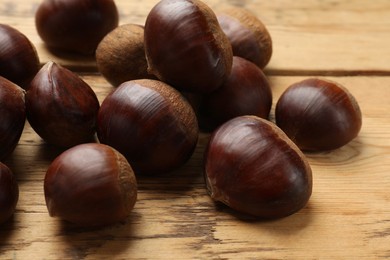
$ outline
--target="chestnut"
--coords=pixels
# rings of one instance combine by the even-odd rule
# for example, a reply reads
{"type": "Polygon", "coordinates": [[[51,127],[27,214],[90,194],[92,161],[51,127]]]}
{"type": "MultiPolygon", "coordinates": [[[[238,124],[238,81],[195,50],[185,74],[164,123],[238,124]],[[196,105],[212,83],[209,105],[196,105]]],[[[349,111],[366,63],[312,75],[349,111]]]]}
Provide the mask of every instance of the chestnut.
{"type": "Polygon", "coordinates": [[[50,215],[80,226],[102,226],[116,223],[125,220],[130,214],[136,202],[137,194],[137,182],[132,168],[123,155],[111,147],[106,145],[94,143],[88,143],[75,146],[61,153],[50,165],[47,170],[44,180],[44,191],[47,208],[50,215]]]}
{"type": "Polygon", "coordinates": [[[275,117],[276,123],[300,149],[307,151],[321,151],[332,150],[345,145],[357,136],[362,126],[362,117],[360,108],[357,102],[347,88],[335,82],[326,79],[310,78],[293,84],[286,89],[277,102],[275,110],[275,117]]]}
{"type": "Polygon", "coordinates": [[[212,134],[205,152],[205,177],[207,189],[212,199],[222,202],[236,211],[262,219],[271,219],[285,217],[298,211],[306,205],[312,193],[312,172],[309,164],[303,153],[299,149],[274,123],[255,116],[241,116],[230,120],[222,125],[212,134]]]}
{"type": "Polygon", "coordinates": [[[69,147],[93,140],[96,130],[96,120],[99,108],[99,102],[96,95],[90,86],[77,75],[71,71],[51,61],[42,67],[32,81],[26,95],[26,100],[27,118],[30,124],[37,134],[48,143],[61,147],[69,147]]]}
{"type": "Polygon", "coordinates": [[[196,116],[192,108],[179,92],[165,83],[157,80],[147,79],[143,79],[124,82],[104,99],[98,114],[97,135],[100,142],[112,146],[125,156],[137,174],[161,174],[170,172],[184,164],[191,156],[196,146],[199,132],[196,116]]]}
{"type": "Polygon", "coordinates": [[[272,39],[270,34],[263,22],[253,13],[245,8],[229,6],[227,7],[221,8],[216,12],[218,21],[222,29],[227,36],[233,48],[233,55],[242,57],[254,63],[262,69],[268,64],[271,58],[273,50],[272,45],[272,39]]]}
{"type": "Polygon", "coordinates": [[[200,128],[205,131],[211,131],[223,123],[237,116],[246,115],[254,115],[268,119],[272,104],[272,93],[268,80],[260,68],[258,68],[255,64],[240,57],[234,56],[233,61],[232,71],[227,80],[216,90],[208,94],[202,95],[198,109],[198,117],[200,128]]]}
{"type": "Polygon", "coordinates": [[[25,35],[18,30],[8,25],[0,24],[0,75],[13,82],[23,88],[26,88],[31,80],[39,70],[40,66],[39,58],[34,45],[30,41],[25,35]]]}
{"type": "Polygon", "coordinates": [[[91,55],[95,52],[97,46],[106,34],[118,26],[119,20],[119,14],[114,0],[45,0],[39,5],[35,15],[35,23],[38,34],[49,49],[91,55]]]}
{"type": "Polygon", "coordinates": [[[147,78],[153,78],[155,77],[147,72],[147,63],[145,55],[144,42],[144,29],[142,26],[134,24],[125,24],[118,27],[106,35],[99,44],[96,50],[96,61],[98,70],[107,80],[110,83],[115,87],[126,81],[147,78]]]}
{"type": "Polygon", "coordinates": [[[168,84],[181,91],[201,93],[206,93],[216,89],[224,82],[230,73],[232,64],[232,51],[231,44],[219,25],[215,14],[210,7],[199,0],[162,0],[153,7],[147,17],[145,25],[144,37],[145,49],[149,72],[168,84]]]}
{"type": "Polygon", "coordinates": [[[4,159],[13,152],[19,141],[23,131],[25,123],[26,116],[25,101],[25,90],[24,90],[12,82],[0,76],[0,160],[4,159]]]}
{"type": "Polygon", "coordinates": [[[16,177],[8,167],[4,164],[0,162],[0,224],[2,224],[8,220],[14,214],[15,210],[19,197],[19,188],[16,177]]]}

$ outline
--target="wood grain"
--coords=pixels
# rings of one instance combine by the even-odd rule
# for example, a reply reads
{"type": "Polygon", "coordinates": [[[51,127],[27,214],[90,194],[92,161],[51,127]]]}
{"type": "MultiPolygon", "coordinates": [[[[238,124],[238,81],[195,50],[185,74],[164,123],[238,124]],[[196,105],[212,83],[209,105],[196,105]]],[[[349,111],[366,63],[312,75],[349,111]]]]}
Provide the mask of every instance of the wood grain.
{"type": "MultiPolygon", "coordinates": [[[[345,74],[390,75],[390,66],[388,60],[390,56],[390,49],[388,45],[390,38],[390,3],[386,0],[367,1],[363,0],[348,1],[344,0],[303,0],[296,3],[289,0],[265,1],[207,0],[206,3],[216,10],[221,6],[226,4],[240,6],[250,9],[265,23],[273,38],[274,52],[270,63],[266,70],[272,75],[341,75],[345,74]]],[[[41,1],[37,0],[18,1],[10,0],[0,0],[0,20],[14,26],[27,35],[38,49],[42,63],[53,60],[77,70],[91,71],[96,70],[94,60],[72,56],[56,56],[49,52],[45,47],[36,32],[34,21],[35,10],[41,1]]],[[[132,1],[118,0],[117,5],[120,15],[120,24],[131,23],[143,24],[149,11],[159,1],[155,0],[132,1]]]]}
{"type": "MultiPolygon", "coordinates": [[[[359,137],[346,146],[332,152],[307,154],[314,173],[314,183],[313,194],[307,207],[296,214],[283,219],[265,222],[253,220],[235,213],[223,206],[214,204],[207,195],[202,175],[202,154],[209,135],[202,134],[195,154],[183,168],[165,177],[151,178],[139,177],[139,197],[133,213],[125,223],[95,230],[81,229],[49,217],[44,201],[43,180],[45,172],[51,161],[60,151],[43,143],[27,124],[21,140],[13,155],[7,162],[17,175],[20,185],[20,198],[15,216],[11,222],[1,227],[0,254],[5,259],[26,259],[33,254],[39,259],[100,259],[108,257],[119,259],[140,258],[144,259],[183,258],[202,259],[227,258],[272,259],[342,259],[346,256],[350,259],[367,258],[374,259],[390,257],[389,243],[390,239],[390,181],[388,173],[390,169],[390,118],[386,112],[390,109],[390,96],[387,88],[390,83],[390,77],[338,77],[330,79],[345,85],[357,99],[363,112],[364,124],[359,137]],[[368,87],[373,91],[367,92],[368,87]]],[[[113,88],[98,75],[82,75],[83,79],[91,85],[102,100],[113,88]]],[[[270,78],[274,95],[274,104],[287,86],[304,78],[274,76],[270,78]]]]}
{"type": "MultiPolygon", "coordinates": [[[[43,179],[48,165],[62,150],[46,145],[27,123],[19,144],[13,154],[6,162],[17,176],[20,187],[20,197],[15,215],[11,221],[0,227],[0,259],[253,259],[390,259],[390,96],[390,49],[388,45],[390,38],[390,2],[386,0],[367,1],[327,0],[306,0],[293,2],[288,0],[265,1],[211,0],[206,2],[216,8],[220,5],[232,4],[249,8],[262,18],[269,28],[274,40],[274,55],[266,71],[272,85],[274,105],[281,94],[289,85],[312,75],[334,80],[346,86],[359,102],[363,115],[363,126],[359,136],[348,145],[330,152],[306,154],[313,170],[313,194],[307,207],[290,217],[272,221],[257,221],[238,214],[210,200],[205,188],[202,169],[203,151],[208,140],[208,134],[201,134],[197,148],[191,160],[182,168],[167,176],[155,178],[138,177],[139,193],[137,203],[130,217],[123,223],[99,229],[87,229],[79,228],[50,217],[46,208],[43,191],[43,179]]],[[[113,88],[96,71],[94,60],[71,56],[59,57],[47,51],[36,33],[34,25],[34,13],[40,1],[36,0],[19,1],[0,0],[0,22],[11,24],[27,35],[36,45],[42,62],[54,60],[78,72],[83,79],[92,86],[101,102],[113,88]]],[[[143,23],[148,12],[157,1],[152,0],[138,1],[116,0],[123,23],[143,23]]]]}

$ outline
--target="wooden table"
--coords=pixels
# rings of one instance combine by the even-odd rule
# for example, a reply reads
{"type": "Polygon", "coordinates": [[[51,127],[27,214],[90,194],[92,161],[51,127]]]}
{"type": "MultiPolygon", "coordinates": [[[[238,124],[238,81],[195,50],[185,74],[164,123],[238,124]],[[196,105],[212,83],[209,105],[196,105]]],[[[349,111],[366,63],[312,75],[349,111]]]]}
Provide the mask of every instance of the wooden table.
{"type": "MultiPolygon", "coordinates": [[[[272,221],[252,221],[239,218],[227,209],[213,203],[206,192],[202,175],[202,153],[208,137],[202,133],[197,149],[191,160],[181,169],[166,177],[140,179],[138,200],[131,216],[125,223],[94,230],[76,228],[49,217],[43,196],[43,180],[47,167],[60,151],[46,145],[27,123],[19,144],[11,157],[6,162],[17,175],[20,187],[20,197],[14,217],[9,223],[0,227],[0,259],[157,259],[161,258],[184,259],[390,259],[390,0],[309,0],[295,1],[285,0],[263,1],[206,0],[212,7],[228,3],[245,7],[256,13],[268,27],[274,42],[274,54],[266,71],[272,85],[275,103],[282,92],[290,84],[308,77],[317,76],[335,80],[346,86],[359,102],[363,115],[363,127],[358,137],[348,145],[334,151],[307,155],[313,170],[313,194],[307,207],[290,217],[272,221]]],[[[97,73],[94,61],[77,57],[56,57],[47,51],[36,33],[34,22],[34,13],[40,0],[0,0],[0,22],[9,24],[26,34],[36,46],[42,63],[52,59],[76,71],[94,88],[101,102],[113,88],[97,73]]],[[[149,11],[157,1],[153,0],[132,1],[116,0],[121,18],[120,23],[143,23],[149,11]]]]}

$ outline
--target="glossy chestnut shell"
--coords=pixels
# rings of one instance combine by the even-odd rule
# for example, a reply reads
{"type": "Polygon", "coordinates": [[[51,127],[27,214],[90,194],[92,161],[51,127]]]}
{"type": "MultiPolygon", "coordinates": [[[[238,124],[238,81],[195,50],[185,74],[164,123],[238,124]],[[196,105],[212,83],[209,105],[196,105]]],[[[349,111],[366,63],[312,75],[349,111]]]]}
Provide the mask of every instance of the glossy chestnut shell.
{"type": "Polygon", "coordinates": [[[98,116],[98,123],[97,134],[100,142],[112,146],[124,155],[128,160],[137,174],[158,174],[167,173],[183,165],[191,156],[196,146],[198,137],[198,128],[196,116],[192,108],[179,92],[165,83],[155,80],[146,79],[129,81],[122,84],[106,97],[102,103],[98,116]]]}
{"type": "Polygon", "coordinates": [[[303,150],[310,151],[322,151],[336,149],[348,143],[358,135],[362,125],[362,118],[361,111],[357,102],[350,92],[346,88],[335,82],[324,79],[310,78],[290,85],[278,100],[275,111],[275,117],[277,125],[303,150]]]}
{"type": "Polygon", "coordinates": [[[233,48],[233,55],[242,57],[254,63],[262,69],[269,63],[273,52],[272,39],[268,30],[261,20],[254,14],[250,11],[244,8],[230,6],[228,7],[221,8],[216,12],[218,21],[222,29],[227,36],[233,48]]]}
{"type": "Polygon", "coordinates": [[[26,116],[25,101],[25,91],[21,88],[15,84],[8,80],[0,76],[0,160],[2,160],[12,153],[19,141],[24,128],[26,116]]]}
{"type": "Polygon", "coordinates": [[[30,41],[26,36],[16,29],[10,26],[4,24],[0,24],[0,75],[13,82],[23,88],[26,88],[31,80],[39,70],[40,66],[39,58],[34,45],[30,41]]]}
{"type": "Polygon", "coordinates": [[[14,214],[15,210],[19,197],[19,187],[15,176],[9,168],[4,164],[0,162],[0,225],[7,221],[14,214]]]}
{"type": "Polygon", "coordinates": [[[161,80],[182,91],[201,93],[206,93],[216,89],[220,86],[230,73],[232,64],[232,48],[226,36],[223,32],[212,9],[202,2],[197,0],[162,0],[151,10],[147,17],[145,25],[145,48],[149,71],[161,80]]]}
{"type": "Polygon", "coordinates": [[[115,87],[126,81],[138,79],[151,78],[155,77],[147,72],[147,63],[145,55],[144,42],[144,29],[142,26],[134,24],[125,24],[118,27],[106,35],[99,44],[96,51],[96,61],[99,72],[115,87]]]}
{"type": "Polygon", "coordinates": [[[137,184],[135,176],[131,167],[124,156],[111,147],[102,144],[92,143],[87,144],[83,144],[70,148],[58,156],[51,164],[46,173],[44,181],[44,190],[46,203],[50,216],[59,218],[66,221],[82,226],[99,226],[113,224],[120,221],[124,221],[130,214],[136,202],[137,194],[137,184]]]}
{"type": "Polygon", "coordinates": [[[44,0],[39,6],[35,15],[35,23],[38,34],[49,48],[62,51],[79,53],[89,55],[94,53],[98,44],[102,40],[105,35],[118,26],[119,20],[119,14],[114,0],[44,0]]]}
{"type": "Polygon", "coordinates": [[[272,93],[268,80],[260,68],[258,68],[255,64],[240,57],[234,56],[233,61],[232,71],[227,80],[223,83],[221,87],[216,90],[208,94],[202,95],[198,110],[198,116],[200,128],[206,131],[211,131],[223,123],[235,117],[245,115],[253,115],[268,119],[272,104],[272,93]]]}
{"type": "Polygon", "coordinates": [[[241,116],[228,121],[216,130],[212,135],[205,153],[205,176],[208,192],[214,200],[219,201],[240,212],[264,219],[285,217],[298,211],[306,205],[312,193],[312,171],[305,157],[295,144],[273,123],[255,116],[241,116]]]}
{"type": "Polygon", "coordinates": [[[99,108],[99,102],[96,95],[90,86],[77,75],[69,70],[53,62],[48,62],[37,74],[32,81],[26,95],[26,100],[27,118],[32,127],[40,137],[48,143],[61,147],[70,147],[79,144],[92,141],[96,131],[96,121],[99,108]]]}

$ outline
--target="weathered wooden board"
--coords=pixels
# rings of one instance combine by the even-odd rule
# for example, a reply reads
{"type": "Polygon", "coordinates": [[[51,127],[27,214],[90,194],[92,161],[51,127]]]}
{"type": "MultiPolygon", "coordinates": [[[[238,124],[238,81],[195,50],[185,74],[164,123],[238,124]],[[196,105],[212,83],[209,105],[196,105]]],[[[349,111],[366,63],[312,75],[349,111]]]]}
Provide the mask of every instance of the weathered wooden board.
{"type": "MultiPolygon", "coordinates": [[[[141,258],[155,259],[159,258],[194,259],[234,258],[271,259],[360,259],[364,257],[374,259],[390,257],[390,174],[390,118],[388,114],[390,107],[389,77],[341,77],[331,79],[343,83],[359,101],[364,117],[364,123],[359,137],[345,147],[331,152],[307,154],[314,173],[313,194],[307,207],[296,214],[286,218],[267,222],[251,220],[233,213],[225,207],[214,204],[207,195],[202,175],[202,154],[209,136],[202,134],[196,151],[192,158],[183,168],[168,176],[156,178],[139,178],[139,194],[137,203],[131,217],[124,223],[101,229],[91,230],[76,228],[49,217],[45,205],[43,191],[43,178],[49,163],[60,151],[44,144],[28,125],[14,154],[7,162],[17,175],[20,185],[20,198],[16,213],[12,221],[0,229],[0,259],[27,259],[33,255],[38,259],[97,259],[111,257],[118,259],[141,258]]],[[[101,101],[113,88],[98,75],[83,75],[84,79],[94,88],[101,101]]],[[[288,85],[304,78],[301,77],[279,77],[270,77],[275,102],[288,85]]]]}
{"type": "MultiPolygon", "coordinates": [[[[390,49],[388,44],[390,40],[390,3],[386,0],[367,1],[363,0],[348,1],[344,0],[314,0],[292,1],[288,0],[266,1],[208,0],[204,1],[215,9],[219,6],[229,4],[248,8],[261,18],[269,30],[273,39],[274,49],[273,57],[267,69],[270,73],[279,75],[314,74],[338,75],[348,73],[353,75],[358,74],[389,74],[390,66],[388,61],[390,57],[390,49]]],[[[16,27],[28,36],[38,49],[42,63],[52,59],[76,69],[91,70],[95,69],[93,59],[82,59],[78,57],[58,57],[47,51],[36,32],[34,21],[35,11],[41,0],[0,0],[0,23],[7,23],[16,27]]],[[[155,0],[132,1],[118,0],[116,1],[120,15],[120,23],[134,23],[143,24],[149,11],[159,1],[155,0]]]]}
{"type": "MultiPolygon", "coordinates": [[[[0,226],[0,259],[102,259],[110,257],[114,259],[219,259],[390,259],[390,47],[390,2],[386,0],[367,1],[327,0],[312,0],[296,1],[282,0],[268,1],[208,0],[209,4],[214,7],[227,3],[246,7],[259,15],[269,28],[274,40],[274,55],[266,71],[270,77],[275,103],[285,88],[289,85],[311,75],[326,77],[344,84],[358,100],[363,113],[363,127],[358,137],[346,146],[331,152],[307,154],[313,170],[314,183],[312,196],[308,205],[301,211],[287,218],[271,221],[255,221],[236,214],[225,207],[213,203],[205,190],[202,172],[202,155],[209,136],[202,133],[195,154],[183,168],[165,177],[151,178],[139,177],[139,191],[138,200],[131,216],[125,223],[94,230],[80,229],[48,216],[43,193],[43,180],[48,164],[62,151],[44,144],[27,123],[19,144],[12,156],[6,162],[17,175],[20,187],[20,197],[14,218],[5,225],[0,226]]],[[[98,95],[100,102],[113,89],[96,71],[93,59],[74,57],[59,57],[48,52],[36,33],[34,25],[34,13],[40,0],[0,0],[0,23],[8,23],[25,33],[36,45],[42,63],[54,60],[80,73],[83,79],[91,85],[98,95]]],[[[121,23],[142,23],[157,0],[135,1],[116,0],[121,16],[121,23]]]]}

